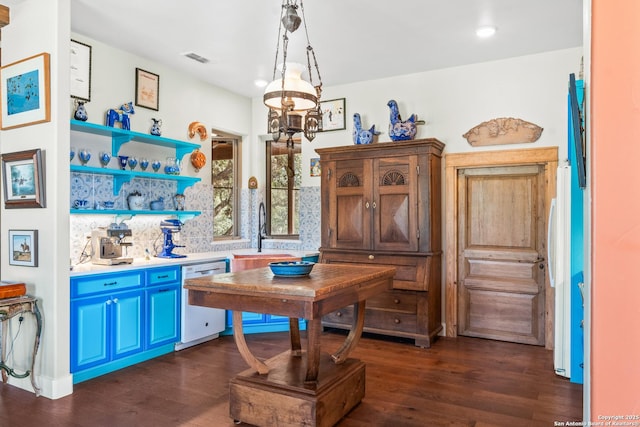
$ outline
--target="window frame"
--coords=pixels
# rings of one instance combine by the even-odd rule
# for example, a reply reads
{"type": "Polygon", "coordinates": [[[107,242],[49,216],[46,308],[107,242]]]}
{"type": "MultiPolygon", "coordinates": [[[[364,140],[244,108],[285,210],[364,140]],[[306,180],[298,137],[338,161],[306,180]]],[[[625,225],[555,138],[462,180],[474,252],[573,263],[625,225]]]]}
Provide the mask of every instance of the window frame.
{"type": "MultiPolygon", "coordinates": [[[[287,224],[288,234],[273,234],[271,231],[271,185],[272,181],[271,160],[271,143],[283,144],[287,144],[283,141],[274,141],[270,139],[266,141],[265,161],[266,169],[265,203],[266,217],[266,232],[268,238],[289,239],[299,239],[299,233],[292,233],[295,223],[295,219],[294,215],[299,215],[299,207],[294,203],[295,179],[288,179],[287,193],[288,207],[287,224]],[[297,212],[294,210],[298,208],[297,212]]],[[[299,154],[302,155],[301,140],[294,140],[293,148],[287,143],[288,159],[288,166],[295,172],[295,149],[299,149],[299,154]]],[[[302,172],[302,166],[300,166],[300,175],[302,172]]],[[[300,193],[300,187],[296,190],[300,193]]]]}
{"type": "MultiPolygon", "coordinates": [[[[241,196],[239,179],[241,172],[241,152],[240,148],[241,140],[239,136],[228,134],[212,129],[212,135],[210,139],[210,159],[211,165],[210,170],[212,190],[212,199],[215,188],[213,172],[211,168],[214,162],[213,151],[215,145],[221,143],[231,144],[232,148],[233,164],[233,171],[232,175],[233,189],[232,188],[233,195],[232,212],[233,233],[230,235],[217,235],[213,234],[213,240],[233,240],[241,238],[241,232],[240,228],[241,220],[240,196],[241,196]]],[[[212,225],[215,218],[215,204],[212,208],[212,225]]]]}

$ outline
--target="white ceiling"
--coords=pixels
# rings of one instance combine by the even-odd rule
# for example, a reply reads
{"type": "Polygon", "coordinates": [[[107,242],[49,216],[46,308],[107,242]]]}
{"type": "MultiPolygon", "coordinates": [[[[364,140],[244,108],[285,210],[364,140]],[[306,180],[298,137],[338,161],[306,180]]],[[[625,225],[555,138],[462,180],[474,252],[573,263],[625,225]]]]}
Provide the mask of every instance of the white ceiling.
{"type": "MultiPolygon", "coordinates": [[[[333,86],[412,73],[582,46],[582,0],[302,0],[305,12],[310,41],[316,53],[324,86],[333,86]],[[481,25],[495,25],[498,30],[494,38],[481,40],[475,36],[475,29],[481,25]]],[[[249,97],[260,96],[263,90],[255,87],[254,80],[260,78],[271,81],[273,74],[281,0],[112,0],[106,1],[84,0],[71,0],[71,15],[72,31],[193,75],[212,84],[249,97]],[[209,63],[203,65],[181,55],[186,52],[194,52],[209,59],[209,63]]],[[[302,27],[290,35],[289,58],[303,63],[305,36],[302,27]]]]}

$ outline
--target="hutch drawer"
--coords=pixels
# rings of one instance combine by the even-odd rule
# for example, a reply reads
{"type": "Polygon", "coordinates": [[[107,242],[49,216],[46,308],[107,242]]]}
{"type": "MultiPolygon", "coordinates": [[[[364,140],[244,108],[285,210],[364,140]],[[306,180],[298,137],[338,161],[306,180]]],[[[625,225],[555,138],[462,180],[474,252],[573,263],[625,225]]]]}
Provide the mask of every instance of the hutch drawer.
{"type": "Polygon", "coordinates": [[[366,264],[385,265],[396,267],[396,273],[394,277],[393,288],[398,289],[424,291],[428,291],[431,258],[423,256],[397,255],[365,252],[343,251],[323,251],[321,261],[327,263],[351,263],[366,264]]]}

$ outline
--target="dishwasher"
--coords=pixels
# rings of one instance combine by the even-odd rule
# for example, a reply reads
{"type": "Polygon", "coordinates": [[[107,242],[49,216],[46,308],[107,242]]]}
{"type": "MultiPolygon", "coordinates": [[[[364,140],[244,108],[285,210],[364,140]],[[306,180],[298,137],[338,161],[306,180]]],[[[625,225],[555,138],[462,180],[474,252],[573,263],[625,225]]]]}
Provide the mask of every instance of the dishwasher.
{"type": "Polygon", "coordinates": [[[188,304],[188,290],[184,289],[185,279],[196,278],[210,276],[226,272],[226,262],[223,260],[182,266],[181,331],[181,341],[175,344],[175,351],[180,350],[217,338],[221,332],[225,329],[225,316],[226,310],[192,305],[188,304]]]}

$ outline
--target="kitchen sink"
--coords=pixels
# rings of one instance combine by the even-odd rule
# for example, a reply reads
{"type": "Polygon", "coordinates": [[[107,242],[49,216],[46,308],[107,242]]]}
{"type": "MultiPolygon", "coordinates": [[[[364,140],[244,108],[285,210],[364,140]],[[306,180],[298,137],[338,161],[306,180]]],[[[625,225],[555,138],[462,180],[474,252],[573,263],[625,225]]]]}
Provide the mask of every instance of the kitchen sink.
{"type": "Polygon", "coordinates": [[[284,253],[255,253],[251,254],[233,254],[230,264],[230,268],[232,272],[264,267],[268,266],[270,262],[293,261],[301,261],[300,257],[284,253]]]}

